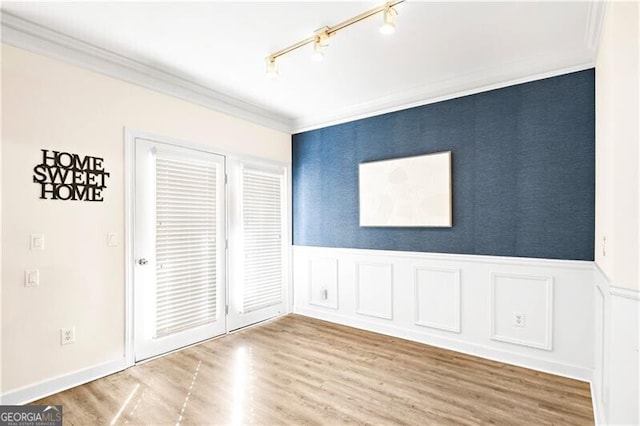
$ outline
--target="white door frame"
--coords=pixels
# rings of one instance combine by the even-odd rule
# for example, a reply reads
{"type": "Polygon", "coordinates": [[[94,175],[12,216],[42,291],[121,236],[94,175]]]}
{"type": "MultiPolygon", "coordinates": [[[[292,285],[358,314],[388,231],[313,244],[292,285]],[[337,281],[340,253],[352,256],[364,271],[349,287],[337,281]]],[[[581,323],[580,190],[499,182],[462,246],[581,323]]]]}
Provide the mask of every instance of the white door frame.
{"type": "MultiPolygon", "coordinates": [[[[287,184],[286,188],[287,208],[287,241],[289,250],[285,250],[284,257],[287,283],[285,296],[287,313],[292,311],[293,296],[291,251],[292,241],[292,202],[291,179],[291,168],[289,164],[253,156],[236,154],[227,150],[204,144],[199,144],[124,127],[124,190],[125,198],[124,203],[125,211],[124,232],[125,272],[125,333],[124,346],[125,368],[135,365],[134,324],[134,301],[133,297],[134,271],[135,261],[134,257],[135,217],[135,139],[140,138],[221,155],[231,159],[242,161],[259,162],[284,167],[287,184]]],[[[228,287],[228,282],[224,284],[228,287]]]]}

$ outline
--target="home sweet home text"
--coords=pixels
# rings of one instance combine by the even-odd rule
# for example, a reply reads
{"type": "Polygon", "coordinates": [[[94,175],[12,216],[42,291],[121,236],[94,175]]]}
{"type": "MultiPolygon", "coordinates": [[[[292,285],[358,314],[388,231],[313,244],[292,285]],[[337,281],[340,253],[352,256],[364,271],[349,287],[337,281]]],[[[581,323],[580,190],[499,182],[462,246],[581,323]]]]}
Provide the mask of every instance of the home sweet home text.
{"type": "Polygon", "coordinates": [[[106,187],[105,181],[110,175],[103,167],[103,158],[90,156],[82,156],[75,154],[42,149],[42,163],[34,166],[33,182],[40,184],[40,199],[47,199],[103,202],[103,191],[106,187]]]}

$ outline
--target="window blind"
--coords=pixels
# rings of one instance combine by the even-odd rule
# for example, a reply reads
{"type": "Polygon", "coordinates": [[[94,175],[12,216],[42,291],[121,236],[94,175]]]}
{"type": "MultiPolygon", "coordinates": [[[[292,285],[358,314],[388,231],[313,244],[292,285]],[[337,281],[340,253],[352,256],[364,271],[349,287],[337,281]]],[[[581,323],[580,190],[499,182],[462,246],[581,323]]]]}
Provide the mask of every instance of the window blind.
{"type": "Polygon", "coordinates": [[[172,156],[168,153],[158,152],[156,158],[156,267],[155,338],[161,337],[216,320],[217,308],[217,279],[216,251],[217,223],[216,218],[218,201],[216,198],[218,165],[194,159],[172,156]]]}
{"type": "Polygon", "coordinates": [[[242,174],[242,211],[244,254],[244,282],[242,310],[246,313],[277,304],[282,302],[283,273],[282,222],[282,175],[244,168],[242,174]]]}

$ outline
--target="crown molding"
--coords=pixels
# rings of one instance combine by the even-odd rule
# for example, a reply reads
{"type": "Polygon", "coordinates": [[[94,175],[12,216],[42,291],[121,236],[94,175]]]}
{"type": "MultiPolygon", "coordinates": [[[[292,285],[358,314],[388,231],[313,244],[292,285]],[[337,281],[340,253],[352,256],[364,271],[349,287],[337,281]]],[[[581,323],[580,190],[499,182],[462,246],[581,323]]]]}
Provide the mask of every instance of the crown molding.
{"type": "Polygon", "coordinates": [[[526,70],[540,68],[539,64],[532,61],[514,63],[508,66],[458,76],[434,84],[424,88],[413,89],[348,107],[323,116],[303,117],[294,120],[293,129],[293,134],[380,115],[479,93],[561,75],[593,68],[596,64],[592,61],[587,61],[579,65],[564,67],[558,62],[555,66],[547,66],[548,71],[532,74],[528,74],[526,70]],[[522,75],[526,77],[516,78],[511,76],[522,75]]]}
{"type": "Polygon", "coordinates": [[[589,3],[584,38],[584,45],[590,53],[588,57],[584,57],[582,64],[567,64],[566,59],[562,53],[551,55],[542,55],[526,61],[516,61],[476,72],[464,73],[433,84],[427,87],[419,87],[333,111],[327,114],[296,118],[293,122],[293,133],[298,133],[411,108],[510,86],[583,70],[595,67],[595,61],[605,17],[607,2],[603,0],[593,0],[589,3]]]}
{"type": "Polygon", "coordinates": [[[594,52],[597,52],[604,21],[606,9],[606,2],[602,0],[591,1],[589,5],[587,20],[587,24],[585,30],[584,42],[587,47],[594,52]]]}
{"type": "Polygon", "coordinates": [[[277,130],[290,133],[293,123],[291,119],[255,105],[203,86],[184,77],[143,63],[37,24],[2,10],[0,17],[2,32],[2,43],[6,44],[50,57],[153,90],[245,120],[277,130]]]}
{"type": "Polygon", "coordinates": [[[2,27],[2,42],[20,48],[50,57],[153,90],[239,118],[287,133],[298,133],[455,98],[582,70],[594,67],[597,48],[604,19],[606,3],[598,0],[590,3],[584,40],[585,46],[592,54],[579,65],[568,66],[563,55],[537,57],[531,60],[503,64],[499,67],[461,74],[425,87],[414,88],[362,103],[335,109],[330,112],[292,118],[203,86],[185,77],[127,57],[37,24],[4,11],[0,11],[0,20],[2,27]]]}

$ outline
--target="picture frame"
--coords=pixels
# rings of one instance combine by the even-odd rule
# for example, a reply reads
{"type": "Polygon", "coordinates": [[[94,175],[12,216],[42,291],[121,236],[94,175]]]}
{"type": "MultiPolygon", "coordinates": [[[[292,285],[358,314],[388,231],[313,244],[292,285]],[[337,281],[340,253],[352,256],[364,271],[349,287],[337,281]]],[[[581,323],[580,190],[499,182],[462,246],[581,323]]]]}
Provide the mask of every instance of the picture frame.
{"type": "Polygon", "coordinates": [[[452,227],[452,198],[451,151],[445,151],[416,156],[359,163],[359,218],[361,227],[452,227]]]}

